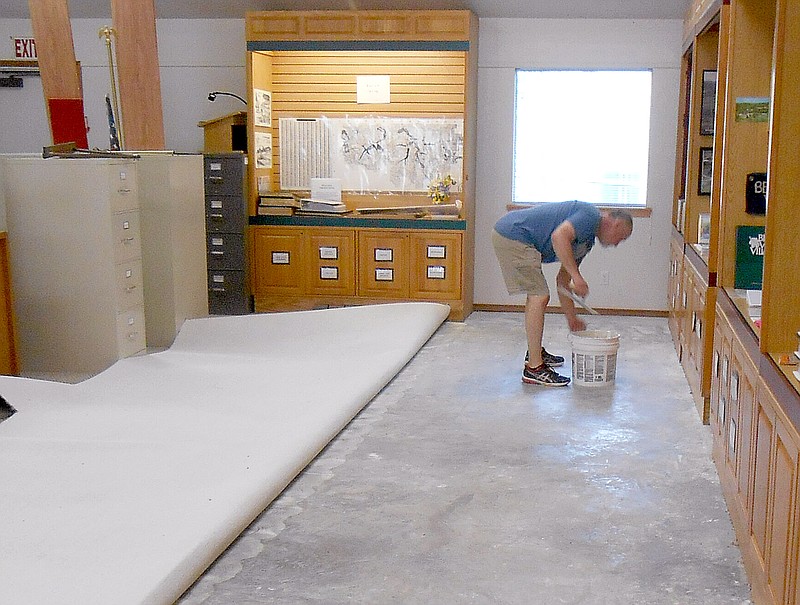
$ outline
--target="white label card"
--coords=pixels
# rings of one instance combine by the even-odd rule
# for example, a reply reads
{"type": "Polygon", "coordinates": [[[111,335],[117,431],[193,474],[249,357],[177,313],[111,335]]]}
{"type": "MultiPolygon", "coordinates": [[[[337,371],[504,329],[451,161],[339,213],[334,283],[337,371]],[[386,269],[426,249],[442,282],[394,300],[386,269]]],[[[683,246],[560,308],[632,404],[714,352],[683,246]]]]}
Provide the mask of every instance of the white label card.
{"type": "Polygon", "coordinates": [[[386,269],[377,268],[375,271],[375,281],[393,281],[393,269],[386,269]]]}
{"type": "Polygon", "coordinates": [[[215,246],[223,246],[224,244],[224,242],[222,238],[218,238],[214,237],[216,238],[212,238],[212,245],[215,246]]]}
{"type": "Polygon", "coordinates": [[[224,275],[216,275],[216,274],[212,276],[212,281],[215,283],[224,283],[225,279],[224,280],[224,275]]]}
{"type": "Polygon", "coordinates": [[[319,259],[327,259],[334,260],[338,259],[338,247],[332,246],[319,246],[319,259]]]}
{"type": "Polygon", "coordinates": [[[440,245],[428,245],[427,248],[427,258],[439,258],[443,259],[446,258],[446,246],[440,245]]]}
{"type": "Polygon", "coordinates": [[[427,279],[445,279],[446,271],[444,266],[427,266],[427,279]]]}
{"type": "Polygon", "coordinates": [[[389,248],[375,248],[374,251],[374,257],[375,261],[382,262],[391,262],[393,259],[393,249],[389,248]]]}
{"type": "Polygon", "coordinates": [[[272,258],[272,264],[282,264],[286,265],[290,264],[290,253],[287,251],[273,251],[271,256],[272,258]]]}
{"type": "Polygon", "coordinates": [[[223,204],[221,200],[212,200],[210,204],[211,208],[214,209],[221,209],[223,208],[223,204]]]}
{"type": "Polygon", "coordinates": [[[324,267],[320,267],[320,279],[325,280],[338,280],[338,267],[322,266],[324,267]]]}
{"type": "Polygon", "coordinates": [[[209,164],[209,170],[218,171],[222,170],[222,163],[212,162],[210,163],[209,164]]]}

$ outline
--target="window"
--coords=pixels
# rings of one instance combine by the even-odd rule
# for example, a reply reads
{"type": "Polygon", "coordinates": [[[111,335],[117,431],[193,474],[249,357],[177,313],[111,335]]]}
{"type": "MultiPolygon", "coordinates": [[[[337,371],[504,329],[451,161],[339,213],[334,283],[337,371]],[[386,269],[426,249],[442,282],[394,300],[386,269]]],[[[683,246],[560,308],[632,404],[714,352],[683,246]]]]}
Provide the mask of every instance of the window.
{"type": "Polygon", "coordinates": [[[514,203],[550,202],[576,199],[604,205],[646,206],[652,71],[548,71],[517,70],[516,81],[513,185],[514,203]]]}

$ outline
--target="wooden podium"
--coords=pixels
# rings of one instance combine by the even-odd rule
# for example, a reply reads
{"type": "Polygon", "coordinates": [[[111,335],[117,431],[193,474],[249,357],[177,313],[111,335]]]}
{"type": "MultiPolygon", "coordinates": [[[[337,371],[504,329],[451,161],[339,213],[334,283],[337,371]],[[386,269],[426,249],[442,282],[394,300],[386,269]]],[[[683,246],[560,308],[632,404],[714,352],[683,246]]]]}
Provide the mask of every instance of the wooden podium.
{"type": "Polygon", "coordinates": [[[204,153],[229,153],[235,151],[247,152],[247,111],[239,111],[209,120],[199,122],[198,126],[204,128],[204,153]]]}

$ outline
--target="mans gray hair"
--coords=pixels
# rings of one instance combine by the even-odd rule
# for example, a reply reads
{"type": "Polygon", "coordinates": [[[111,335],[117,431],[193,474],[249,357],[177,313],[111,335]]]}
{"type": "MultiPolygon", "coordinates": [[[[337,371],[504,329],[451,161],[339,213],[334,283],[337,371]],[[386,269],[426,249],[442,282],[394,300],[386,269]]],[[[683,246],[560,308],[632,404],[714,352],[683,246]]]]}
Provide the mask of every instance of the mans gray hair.
{"type": "Polygon", "coordinates": [[[633,218],[631,214],[627,211],[618,209],[613,210],[609,211],[609,217],[620,220],[624,221],[627,225],[631,232],[633,231],[633,218]]]}

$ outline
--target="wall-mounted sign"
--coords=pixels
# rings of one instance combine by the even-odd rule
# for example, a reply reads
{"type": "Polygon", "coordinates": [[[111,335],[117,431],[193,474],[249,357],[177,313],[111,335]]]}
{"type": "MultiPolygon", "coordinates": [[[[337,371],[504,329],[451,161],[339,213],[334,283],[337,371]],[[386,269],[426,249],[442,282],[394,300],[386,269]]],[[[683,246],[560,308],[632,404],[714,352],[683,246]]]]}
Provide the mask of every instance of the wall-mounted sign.
{"type": "Polygon", "coordinates": [[[761,173],[749,173],[747,176],[745,197],[746,201],[746,210],[747,214],[764,215],[766,212],[767,176],[767,173],[759,172],[761,173]]]}
{"type": "Polygon", "coordinates": [[[36,47],[34,38],[14,37],[12,39],[14,47],[14,57],[17,59],[26,59],[30,60],[37,59],[36,47]]]}
{"type": "Polygon", "coordinates": [[[386,104],[390,103],[390,76],[386,75],[360,75],[356,77],[356,82],[357,104],[386,104]]]}
{"type": "Polygon", "coordinates": [[[765,240],[765,226],[757,226],[741,225],[736,227],[736,245],[735,278],[734,288],[743,289],[754,289],[758,290],[762,289],[763,271],[763,263],[765,240]]]}

